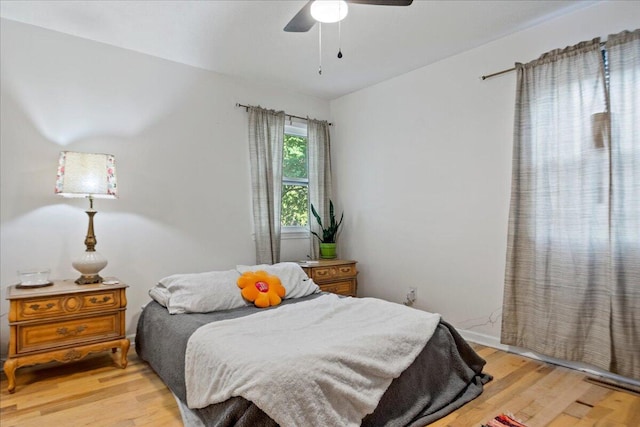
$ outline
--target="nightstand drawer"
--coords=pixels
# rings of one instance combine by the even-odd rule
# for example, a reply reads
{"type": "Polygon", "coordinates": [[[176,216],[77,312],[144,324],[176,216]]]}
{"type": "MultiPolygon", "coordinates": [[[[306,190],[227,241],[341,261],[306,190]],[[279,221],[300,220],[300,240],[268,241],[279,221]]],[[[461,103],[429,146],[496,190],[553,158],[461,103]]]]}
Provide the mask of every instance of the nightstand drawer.
{"type": "Polygon", "coordinates": [[[17,320],[26,320],[42,318],[53,316],[62,315],[65,311],[63,307],[64,298],[60,297],[49,297],[47,298],[23,300],[18,302],[17,320]]]}
{"type": "Polygon", "coordinates": [[[327,284],[320,284],[318,285],[322,291],[327,292],[348,296],[355,294],[354,283],[351,279],[350,281],[338,282],[327,284]]]}
{"type": "Polygon", "coordinates": [[[50,318],[57,316],[119,308],[120,306],[119,290],[114,289],[74,295],[55,296],[49,297],[24,299],[18,302],[17,321],[50,318]]]}
{"type": "Polygon", "coordinates": [[[114,339],[123,336],[121,317],[124,312],[118,312],[110,314],[98,316],[37,324],[21,325],[17,327],[17,354],[32,352],[45,349],[50,350],[55,347],[67,346],[99,340],[114,339]]]}
{"type": "Polygon", "coordinates": [[[82,304],[79,311],[82,312],[87,312],[97,310],[103,310],[120,307],[119,291],[115,290],[110,291],[106,291],[98,293],[82,295],[82,304]]]}
{"type": "Polygon", "coordinates": [[[312,273],[312,278],[317,284],[324,281],[342,278],[350,278],[355,277],[356,273],[355,265],[351,264],[350,265],[330,266],[313,268],[312,273]]]}

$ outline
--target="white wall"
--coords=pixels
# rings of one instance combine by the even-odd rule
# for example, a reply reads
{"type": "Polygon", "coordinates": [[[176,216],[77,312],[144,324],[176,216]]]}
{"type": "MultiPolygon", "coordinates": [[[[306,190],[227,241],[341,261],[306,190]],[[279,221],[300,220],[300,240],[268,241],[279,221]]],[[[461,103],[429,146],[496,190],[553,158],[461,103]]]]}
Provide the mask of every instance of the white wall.
{"type": "MultiPolygon", "coordinates": [[[[33,266],[51,268],[53,278],[76,278],[69,261],[83,251],[87,226],[87,200],[65,199],[53,195],[58,154],[63,150],[113,153],[116,157],[120,198],[116,200],[97,200],[95,223],[98,250],[110,261],[103,274],[117,276],[128,285],[127,333],[133,334],[141,305],[148,301],[147,291],[157,280],[172,273],[227,269],[241,263],[254,263],[246,111],[235,107],[236,102],[281,109],[293,114],[328,119],[329,101],[239,80],[157,58],[3,19],[0,26],[1,54],[0,213],[1,350],[6,353],[8,304],[5,300],[7,286],[18,282],[16,270],[33,266]]],[[[308,241],[284,241],[282,259],[306,259],[308,241]]]]}
{"type": "MultiPolygon", "coordinates": [[[[338,191],[338,205],[345,210],[345,224],[340,243],[343,255],[359,260],[359,292],[364,296],[373,296],[403,302],[409,286],[418,288],[416,307],[439,313],[457,327],[497,344],[499,338],[511,175],[512,134],[516,75],[512,73],[482,81],[480,76],[512,67],[514,62],[529,62],[544,52],[601,36],[637,28],[640,23],[640,2],[604,2],[546,22],[524,31],[332,101],[334,176],[338,191]]],[[[444,35],[437,43],[447,43],[444,35]]]]}

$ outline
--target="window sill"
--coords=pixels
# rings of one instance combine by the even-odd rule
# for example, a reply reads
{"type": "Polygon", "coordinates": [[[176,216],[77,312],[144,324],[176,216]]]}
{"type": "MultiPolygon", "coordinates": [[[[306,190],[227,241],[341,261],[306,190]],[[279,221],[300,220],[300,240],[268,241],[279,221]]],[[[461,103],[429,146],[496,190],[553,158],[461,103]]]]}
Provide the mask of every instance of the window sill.
{"type": "Polygon", "coordinates": [[[284,228],[281,231],[281,240],[298,239],[309,239],[310,235],[309,230],[301,227],[290,227],[284,228]]]}

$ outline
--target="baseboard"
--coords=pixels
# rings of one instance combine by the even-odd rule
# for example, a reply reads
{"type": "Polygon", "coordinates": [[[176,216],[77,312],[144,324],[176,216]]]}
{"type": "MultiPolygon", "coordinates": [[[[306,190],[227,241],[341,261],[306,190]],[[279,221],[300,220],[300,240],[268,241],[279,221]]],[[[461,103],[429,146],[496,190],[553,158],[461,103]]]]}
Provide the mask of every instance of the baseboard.
{"type": "Polygon", "coordinates": [[[469,330],[457,329],[460,334],[465,340],[490,347],[505,351],[509,351],[509,346],[500,343],[499,338],[469,330]]]}
{"type": "Polygon", "coordinates": [[[561,366],[586,373],[593,376],[606,378],[631,385],[636,387],[640,387],[640,381],[605,371],[590,365],[582,363],[563,360],[540,354],[523,348],[507,345],[500,343],[499,338],[469,330],[458,330],[459,334],[468,341],[497,349],[547,363],[561,366]]]}
{"type": "Polygon", "coordinates": [[[131,344],[131,348],[135,349],[135,342],[136,334],[130,334],[132,335],[127,335],[126,338],[129,339],[129,340],[131,344]]]}

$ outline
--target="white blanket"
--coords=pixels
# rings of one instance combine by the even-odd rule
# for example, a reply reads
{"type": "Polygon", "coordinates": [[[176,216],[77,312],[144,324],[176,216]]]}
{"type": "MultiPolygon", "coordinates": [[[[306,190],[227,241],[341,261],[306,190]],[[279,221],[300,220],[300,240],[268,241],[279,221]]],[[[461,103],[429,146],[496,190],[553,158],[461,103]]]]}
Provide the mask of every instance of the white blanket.
{"type": "Polygon", "coordinates": [[[373,411],[392,380],[400,375],[416,358],[432,335],[440,319],[438,315],[371,298],[339,298],[335,295],[325,295],[313,300],[280,307],[240,318],[214,322],[203,326],[193,333],[187,345],[185,367],[187,401],[189,408],[202,408],[238,395],[250,400],[281,426],[359,426],[363,417],[373,411]]]}

